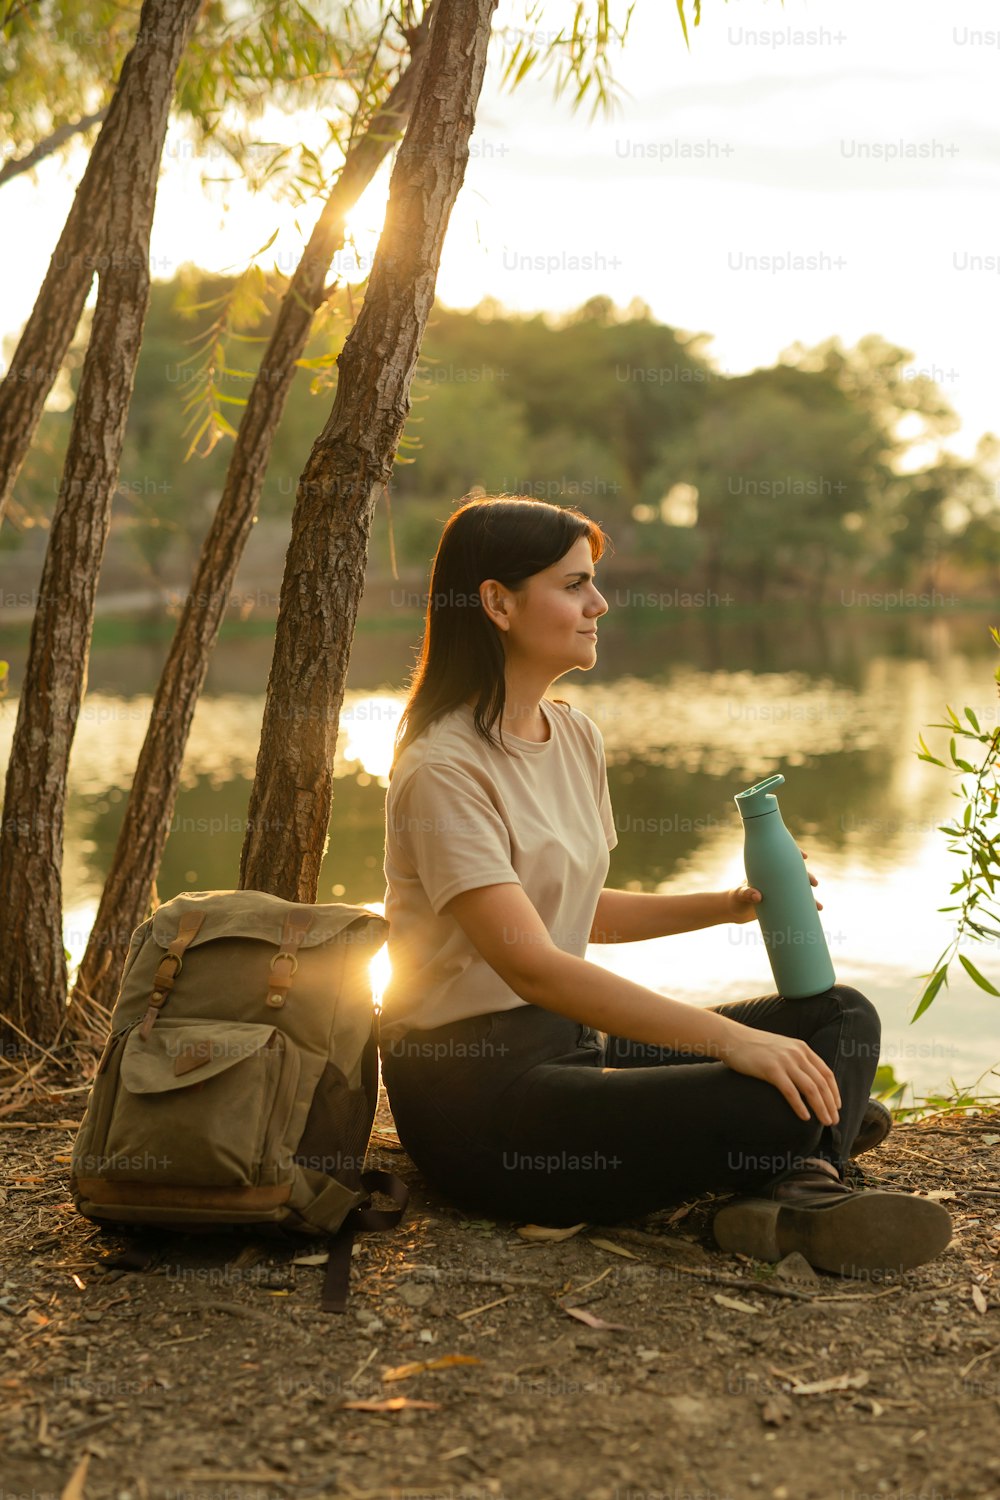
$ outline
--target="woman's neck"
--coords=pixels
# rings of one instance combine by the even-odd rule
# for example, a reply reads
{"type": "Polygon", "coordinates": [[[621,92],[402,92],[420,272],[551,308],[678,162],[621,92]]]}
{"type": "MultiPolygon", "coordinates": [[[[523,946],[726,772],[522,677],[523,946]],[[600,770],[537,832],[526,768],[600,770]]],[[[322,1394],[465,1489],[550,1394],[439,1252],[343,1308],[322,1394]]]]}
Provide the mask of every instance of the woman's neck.
{"type": "MultiPolygon", "coordinates": [[[[538,699],[514,701],[508,693],[500,721],[500,728],[513,736],[532,742],[545,743],[551,736],[550,726],[538,699]]],[[[477,697],[471,697],[465,700],[469,706],[474,708],[477,701],[477,697]]]]}
{"type": "Polygon", "coordinates": [[[508,678],[505,686],[504,709],[501,716],[501,727],[521,739],[533,739],[539,743],[549,738],[549,724],[541,706],[541,700],[546,694],[547,683],[523,684],[508,678]]]}

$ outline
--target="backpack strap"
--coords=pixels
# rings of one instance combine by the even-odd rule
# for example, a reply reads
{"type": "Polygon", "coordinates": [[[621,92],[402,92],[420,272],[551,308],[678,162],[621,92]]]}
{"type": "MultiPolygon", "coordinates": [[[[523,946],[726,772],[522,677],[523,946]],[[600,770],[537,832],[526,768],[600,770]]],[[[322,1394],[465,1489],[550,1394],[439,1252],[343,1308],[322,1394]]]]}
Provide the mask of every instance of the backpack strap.
{"type": "Polygon", "coordinates": [[[268,1007],[279,1008],[284,1005],[298,966],[297,951],[312,925],[313,914],[292,912],[285,918],[280,951],[272,957],[270,964],[271,973],[266,1001],[268,1007]]]}
{"type": "Polygon", "coordinates": [[[188,912],[181,915],[177,935],[169,945],[155,972],[153,990],[146,1013],[140,1025],[139,1033],[143,1040],[148,1039],[151,1030],[182,966],[184,953],[204,923],[204,913],[188,912]]]}
{"type": "Polygon", "coordinates": [[[399,1224],[408,1202],[410,1190],[403,1181],[393,1174],[380,1170],[369,1170],[361,1174],[361,1185],[370,1193],[379,1190],[400,1206],[392,1210],[378,1210],[368,1206],[359,1206],[349,1212],[336,1236],[330,1241],[328,1262],[321,1295],[321,1309],[325,1312],[345,1313],[349,1294],[350,1270],[354,1236],[358,1232],[387,1230],[399,1224]]]}

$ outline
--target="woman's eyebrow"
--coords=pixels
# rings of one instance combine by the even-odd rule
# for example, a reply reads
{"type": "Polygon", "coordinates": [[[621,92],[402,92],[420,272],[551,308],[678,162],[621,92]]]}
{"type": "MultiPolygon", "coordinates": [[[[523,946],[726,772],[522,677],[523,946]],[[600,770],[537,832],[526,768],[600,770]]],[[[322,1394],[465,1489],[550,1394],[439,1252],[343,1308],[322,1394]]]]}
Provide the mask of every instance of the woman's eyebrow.
{"type": "Polygon", "coordinates": [[[566,578],[571,578],[592,579],[595,575],[584,571],[580,571],[575,573],[568,573],[562,576],[566,578]]]}

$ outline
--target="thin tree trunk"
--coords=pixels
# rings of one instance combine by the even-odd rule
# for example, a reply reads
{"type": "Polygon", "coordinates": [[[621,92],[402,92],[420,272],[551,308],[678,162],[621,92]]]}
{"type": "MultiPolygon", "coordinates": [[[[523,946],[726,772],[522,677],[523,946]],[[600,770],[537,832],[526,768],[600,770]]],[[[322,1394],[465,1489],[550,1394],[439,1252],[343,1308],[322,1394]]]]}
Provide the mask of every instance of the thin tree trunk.
{"type": "Polygon", "coordinates": [[[8,770],[0,846],[0,1001],[16,1024],[31,1037],[47,1044],[56,1035],[65,1011],[66,969],[62,933],[61,871],[67,766],[85,682],[97,583],[119,471],[119,462],[149,294],[149,242],[159,168],[178,63],[197,23],[202,0],[144,0],[121,113],[120,149],[109,166],[108,253],[99,273],[100,289],[45,560],[8,770]]]}
{"type": "Polygon", "coordinates": [[[77,996],[89,995],[107,1006],[112,1002],[131,932],[144,919],[173,816],[183,757],[193,716],[245,545],[250,535],[276,431],[315,313],[331,291],[325,283],[332,257],[344,244],[346,218],[407,123],[427,46],[430,10],[423,24],[409,36],[411,60],[361,138],[352,146],[284,297],[268,347],[250,391],[228,468],[224,489],[160,679],[110,871],[74,989],[77,996]]]}
{"type": "Polygon", "coordinates": [[[99,123],[103,122],[109,112],[106,107],[74,121],[63,124],[21,157],[9,159],[0,169],[0,186],[35,167],[43,160],[58,150],[68,141],[99,123]]]}
{"type": "Polygon", "coordinates": [[[122,153],[136,149],[129,137],[137,101],[141,106],[149,64],[162,44],[156,33],[143,25],[144,8],[135,45],[126,58],[104,124],[95,143],[43,283],[4,380],[0,384],[0,525],[14,484],[29,449],[46,400],[59,373],[82,314],[95,272],[106,263],[105,246],[115,167],[122,153]]]}
{"type": "Polygon", "coordinates": [[[361,313],[340,355],[338,388],[330,418],[314,446],[298,485],[255,778],[242,857],[240,885],[307,902],[315,901],[332,802],[332,767],[353,635],[363,589],[372,511],[377,495],[388,481],[408,411],[410,382],[433,297],[440,254],[452,208],[462,184],[486,62],[491,20],[498,0],[441,0],[434,22],[422,87],[392,175],[388,212],[361,313]]]}

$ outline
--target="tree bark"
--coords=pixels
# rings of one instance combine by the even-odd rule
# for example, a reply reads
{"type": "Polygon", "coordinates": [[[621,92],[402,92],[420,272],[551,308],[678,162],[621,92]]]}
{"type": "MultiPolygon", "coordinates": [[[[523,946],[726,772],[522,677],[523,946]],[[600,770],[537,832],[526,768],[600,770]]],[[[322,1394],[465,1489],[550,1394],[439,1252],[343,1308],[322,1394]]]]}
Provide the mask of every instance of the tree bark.
{"type": "Polygon", "coordinates": [[[425,72],[413,115],[393,171],[388,211],[362,310],[340,356],[338,386],[330,418],[312,450],[298,485],[255,778],[241,863],[240,884],[305,902],[315,901],[332,800],[332,766],[354,630],[363,589],[372,511],[377,495],[388,481],[409,408],[409,389],[433,296],[440,255],[450,215],[464,178],[496,0],[441,0],[434,20],[425,72]]]}
{"type": "Polygon", "coordinates": [[[107,248],[99,268],[99,292],[41,582],[7,776],[0,851],[0,1003],[22,1031],[46,1044],[56,1036],[65,1012],[66,968],[62,934],[61,868],[67,767],[85,681],[96,591],[149,294],[149,242],[159,168],[177,69],[198,17],[202,0],[144,0],[137,41],[111,110],[120,122],[118,151],[108,165],[107,248]]]}
{"type": "Polygon", "coordinates": [[[245,545],[250,535],[276,431],[316,311],[330,293],[325,281],[332,257],[344,244],[346,218],[407,123],[426,53],[430,12],[426,11],[424,24],[409,34],[410,62],[364,133],[351,148],[284,297],[270,341],[250,391],[228,468],[223,492],[161,676],[112,863],[73,993],[89,996],[108,1006],[112,1002],[131,932],[144,919],[173,816],[184,752],[195,710],[245,545]]]}
{"type": "Polygon", "coordinates": [[[68,141],[99,123],[103,122],[109,112],[106,107],[74,121],[62,125],[20,157],[10,159],[0,167],[0,186],[35,167],[44,159],[58,150],[68,141]]]}
{"type": "MultiPolygon", "coordinates": [[[[103,126],[92,151],[45,278],[4,380],[0,384],[0,525],[12,489],[29,448],[48,395],[56,379],[78,325],[93,278],[104,259],[106,230],[114,185],[115,163],[137,146],[129,138],[137,105],[141,107],[146,74],[164,41],[156,26],[147,25],[144,5],[134,48],[127,56],[103,126]]],[[[157,6],[157,16],[175,8],[157,6]]],[[[189,5],[174,7],[186,16],[189,5]]]]}

